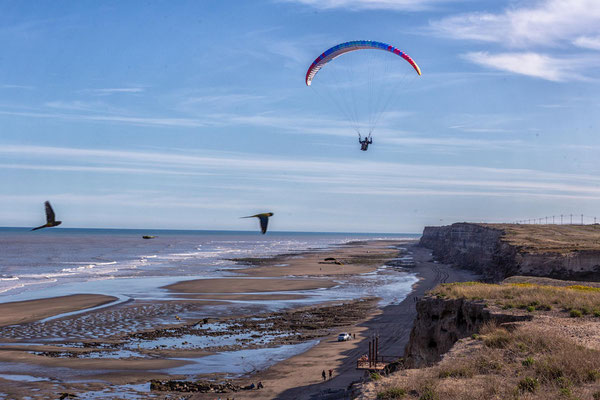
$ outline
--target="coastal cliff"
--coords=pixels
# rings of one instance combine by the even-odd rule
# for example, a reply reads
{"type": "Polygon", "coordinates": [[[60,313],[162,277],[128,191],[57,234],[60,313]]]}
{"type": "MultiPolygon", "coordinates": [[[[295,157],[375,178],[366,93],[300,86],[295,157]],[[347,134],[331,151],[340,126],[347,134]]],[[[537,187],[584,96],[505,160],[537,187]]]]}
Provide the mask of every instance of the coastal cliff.
{"type": "Polygon", "coordinates": [[[432,250],[434,257],[441,262],[473,270],[482,275],[484,280],[498,282],[512,275],[523,275],[547,277],[561,279],[595,281],[600,280],[600,225],[526,225],[456,223],[448,226],[426,227],[419,244],[432,250]]]}
{"type": "Polygon", "coordinates": [[[600,290],[597,283],[578,282],[575,286],[570,282],[534,277],[514,277],[499,284],[476,282],[451,283],[439,285],[417,303],[417,315],[404,358],[395,370],[390,367],[387,374],[379,375],[358,387],[357,400],[390,399],[402,398],[406,400],[445,399],[459,400],[525,398],[533,400],[557,399],[561,398],[600,399],[600,332],[598,328],[600,313],[600,290]]]}
{"type": "Polygon", "coordinates": [[[409,341],[404,352],[405,364],[408,368],[419,368],[431,365],[439,361],[442,357],[458,340],[479,332],[482,325],[490,320],[499,323],[513,322],[532,319],[528,315],[520,316],[490,311],[483,302],[463,299],[447,299],[430,296],[419,300],[416,305],[417,315],[411,332],[409,341]]]}

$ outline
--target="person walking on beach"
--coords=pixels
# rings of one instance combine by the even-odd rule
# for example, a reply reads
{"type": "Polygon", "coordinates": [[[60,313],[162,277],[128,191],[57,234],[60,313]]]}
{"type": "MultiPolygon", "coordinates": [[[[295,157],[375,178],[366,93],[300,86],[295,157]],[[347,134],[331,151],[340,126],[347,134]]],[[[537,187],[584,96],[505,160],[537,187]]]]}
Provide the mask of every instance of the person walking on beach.
{"type": "Polygon", "coordinates": [[[321,376],[322,374],[322,378],[324,382],[326,379],[326,374],[325,370],[323,370],[321,376]]]}
{"type": "Polygon", "coordinates": [[[329,374],[329,379],[333,378],[332,377],[333,370],[331,369],[328,370],[329,374]]]}

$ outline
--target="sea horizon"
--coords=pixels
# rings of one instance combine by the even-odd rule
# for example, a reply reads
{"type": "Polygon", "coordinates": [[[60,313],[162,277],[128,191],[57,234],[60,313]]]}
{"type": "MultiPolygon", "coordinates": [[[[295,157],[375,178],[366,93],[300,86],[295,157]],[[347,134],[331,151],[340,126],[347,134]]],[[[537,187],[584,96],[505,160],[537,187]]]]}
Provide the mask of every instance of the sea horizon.
{"type": "MultiPolygon", "coordinates": [[[[220,234],[218,233],[230,234],[250,234],[255,235],[260,233],[256,230],[235,230],[217,229],[213,230],[209,229],[185,229],[163,228],[109,228],[87,227],[54,227],[50,229],[35,230],[36,234],[45,233],[67,231],[125,231],[145,233],[149,231],[155,232],[176,233],[197,233],[202,232],[220,234]]],[[[376,235],[408,235],[420,237],[423,233],[409,232],[373,232],[329,231],[291,231],[269,230],[267,235],[282,234],[321,234],[376,235]]],[[[33,227],[0,226],[0,231],[31,231],[33,227]]]]}

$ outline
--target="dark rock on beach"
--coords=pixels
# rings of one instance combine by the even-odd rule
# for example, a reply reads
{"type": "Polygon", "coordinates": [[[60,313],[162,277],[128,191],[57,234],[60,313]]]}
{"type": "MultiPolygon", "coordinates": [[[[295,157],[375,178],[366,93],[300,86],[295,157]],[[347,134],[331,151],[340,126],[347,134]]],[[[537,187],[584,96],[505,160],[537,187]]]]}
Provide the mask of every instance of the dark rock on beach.
{"type": "Polygon", "coordinates": [[[151,380],[150,385],[150,389],[153,391],[173,391],[178,392],[223,393],[237,392],[243,390],[251,390],[255,389],[255,385],[250,385],[243,387],[228,381],[221,383],[217,383],[206,381],[185,381],[171,380],[165,381],[155,380],[151,380]]]}

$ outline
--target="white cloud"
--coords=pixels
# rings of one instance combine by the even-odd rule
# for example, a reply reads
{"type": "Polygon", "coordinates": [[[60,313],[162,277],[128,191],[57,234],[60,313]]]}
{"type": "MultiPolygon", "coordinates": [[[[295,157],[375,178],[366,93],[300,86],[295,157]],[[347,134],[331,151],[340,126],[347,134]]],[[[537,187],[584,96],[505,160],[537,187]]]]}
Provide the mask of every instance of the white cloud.
{"type": "Polygon", "coordinates": [[[226,105],[228,106],[233,104],[250,102],[263,99],[266,97],[264,96],[244,94],[226,94],[224,95],[215,95],[199,96],[191,97],[185,100],[186,102],[193,103],[199,103],[204,104],[217,103],[220,105],[226,105]]]}
{"type": "Polygon", "coordinates": [[[500,114],[496,113],[461,113],[447,116],[449,122],[449,128],[455,130],[472,133],[511,133],[515,131],[509,126],[514,126],[518,121],[520,126],[522,123],[521,118],[513,115],[500,114]]]}
{"type": "MultiPolygon", "coordinates": [[[[221,127],[234,125],[270,128],[275,132],[284,134],[321,135],[348,137],[355,134],[354,129],[349,122],[329,117],[313,117],[275,114],[267,113],[248,115],[225,113],[214,113],[197,118],[180,118],[158,117],[128,116],[113,114],[63,113],[23,111],[0,110],[0,115],[6,115],[31,118],[41,118],[113,123],[141,126],[194,128],[203,127],[221,127]]],[[[446,148],[496,148],[516,145],[516,141],[496,140],[475,140],[456,137],[435,137],[419,135],[398,130],[382,123],[377,132],[378,143],[384,143],[402,145],[409,145],[438,146],[446,148]]],[[[98,110],[99,106],[92,107],[93,103],[69,102],[49,102],[46,106],[74,111],[82,111],[91,112],[93,107],[98,110]]],[[[408,114],[398,113],[390,113],[388,117],[392,119],[408,114]]]]}
{"type": "Polygon", "coordinates": [[[0,84],[0,88],[5,89],[17,89],[30,90],[35,89],[33,88],[35,87],[26,85],[8,84],[0,84]]]}
{"type": "MultiPolygon", "coordinates": [[[[529,169],[489,168],[474,166],[446,166],[373,161],[361,163],[361,169],[378,172],[356,189],[356,160],[344,159],[336,161],[314,158],[292,160],[275,156],[257,157],[253,154],[216,152],[199,154],[194,153],[133,151],[18,145],[0,145],[0,153],[7,162],[0,169],[9,168],[62,172],[113,173],[132,173],[197,175],[230,174],[230,171],[244,171],[244,187],[239,187],[240,182],[217,182],[220,189],[233,188],[250,192],[256,190],[252,182],[281,181],[293,184],[293,190],[303,190],[302,184],[308,183],[313,184],[312,190],[323,193],[337,193],[348,190],[349,184],[361,193],[383,193],[392,194],[423,193],[427,191],[438,191],[444,195],[476,192],[521,195],[526,194],[551,198],[563,196],[574,197],[600,197],[600,178],[592,175],[557,173],[529,169]],[[52,165],[52,161],[63,164],[67,160],[71,165],[52,165]],[[155,168],[157,164],[161,165],[160,172],[155,168]]],[[[203,184],[204,188],[215,187],[213,182],[203,184]]]]}
{"type": "Polygon", "coordinates": [[[295,2],[321,9],[328,9],[343,8],[353,10],[384,10],[407,11],[421,11],[430,9],[439,4],[457,0],[285,0],[289,2],[295,2]]]}
{"type": "Polygon", "coordinates": [[[503,47],[521,50],[517,52],[492,53],[486,52],[474,52],[463,55],[466,59],[477,64],[499,70],[559,82],[586,79],[586,72],[592,68],[597,68],[600,63],[599,58],[580,53],[582,48],[600,50],[600,37],[597,32],[600,21],[600,0],[536,0],[534,1],[513,3],[502,11],[496,13],[484,12],[474,12],[451,16],[430,23],[430,28],[436,33],[445,38],[459,39],[495,43],[503,47]],[[560,52],[548,53],[547,48],[561,48],[560,52]]]}
{"type": "Polygon", "coordinates": [[[268,100],[266,96],[246,94],[215,94],[213,95],[185,95],[184,99],[180,101],[177,107],[178,110],[196,115],[201,112],[206,113],[207,109],[225,110],[233,108],[231,107],[247,106],[268,100]]]}
{"type": "Polygon", "coordinates": [[[183,171],[179,170],[159,169],[153,168],[146,166],[143,168],[121,167],[101,166],[64,165],[49,165],[27,164],[21,164],[17,163],[5,164],[0,164],[0,169],[16,169],[25,170],[46,171],[69,172],[81,172],[86,173],[90,172],[124,174],[124,173],[133,174],[151,175],[155,174],[162,175],[187,175],[200,176],[213,175],[209,173],[183,171]]]}
{"type": "Polygon", "coordinates": [[[44,107],[58,110],[77,111],[81,111],[99,113],[103,113],[110,112],[114,113],[121,110],[106,103],[97,101],[90,102],[77,100],[71,101],[66,101],[57,100],[53,101],[49,101],[44,103],[44,107]]]}
{"type": "Polygon", "coordinates": [[[437,32],[446,37],[494,42],[510,47],[551,46],[570,44],[578,38],[597,34],[600,23],[600,2],[596,0],[539,0],[533,2],[533,5],[520,7],[510,7],[499,13],[469,13],[445,18],[431,23],[431,27],[437,32]]]}
{"type": "Polygon", "coordinates": [[[590,36],[580,36],[573,41],[573,44],[579,47],[597,50],[600,50],[600,36],[588,37],[590,36]]]}
{"type": "Polygon", "coordinates": [[[458,147],[468,149],[493,149],[513,147],[519,145],[524,145],[520,140],[495,140],[475,139],[452,137],[426,137],[406,136],[402,137],[385,138],[377,140],[386,143],[391,143],[403,146],[426,146],[429,148],[437,146],[445,148],[458,147]]]}
{"type": "Polygon", "coordinates": [[[140,93],[144,91],[144,88],[140,87],[126,87],[124,88],[105,88],[93,89],[89,89],[90,92],[100,95],[123,94],[140,93]]]}
{"type": "Polygon", "coordinates": [[[555,58],[542,54],[532,52],[491,54],[487,52],[471,52],[462,56],[467,60],[479,65],[498,70],[505,71],[558,82],[563,81],[583,78],[574,71],[574,67],[578,64],[572,60],[555,58]]]}
{"type": "MultiPolygon", "coordinates": [[[[70,193],[53,193],[51,196],[53,203],[99,205],[109,205],[109,204],[128,207],[135,205],[134,207],[158,207],[189,208],[221,210],[229,209],[238,210],[243,210],[247,209],[247,204],[242,200],[237,199],[209,198],[207,196],[189,197],[182,199],[181,197],[163,194],[159,192],[150,192],[128,191],[123,193],[96,193],[92,194],[70,193]]],[[[9,203],[19,202],[20,203],[24,202],[36,204],[42,199],[47,198],[48,194],[21,194],[17,195],[11,194],[0,194],[0,200],[9,203]]]]}
{"type": "MultiPolygon", "coordinates": [[[[185,118],[138,117],[115,115],[100,115],[78,114],[56,113],[30,112],[20,111],[0,111],[0,115],[6,115],[35,118],[42,118],[91,121],[100,122],[119,123],[142,126],[160,126],[183,127],[200,127],[210,125],[208,122],[197,119],[185,118]]],[[[60,105],[56,102],[55,106],[60,105]]],[[[62,105],[64,109],[65,104],[62,105]]]]}

